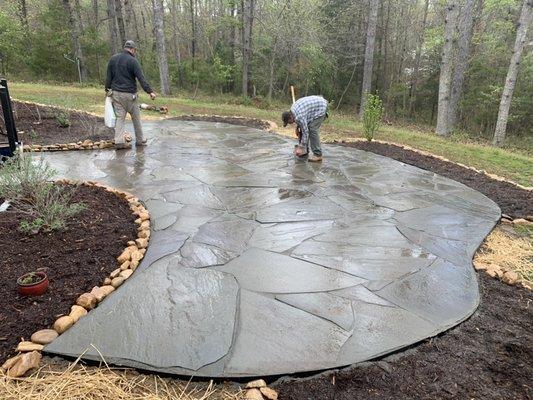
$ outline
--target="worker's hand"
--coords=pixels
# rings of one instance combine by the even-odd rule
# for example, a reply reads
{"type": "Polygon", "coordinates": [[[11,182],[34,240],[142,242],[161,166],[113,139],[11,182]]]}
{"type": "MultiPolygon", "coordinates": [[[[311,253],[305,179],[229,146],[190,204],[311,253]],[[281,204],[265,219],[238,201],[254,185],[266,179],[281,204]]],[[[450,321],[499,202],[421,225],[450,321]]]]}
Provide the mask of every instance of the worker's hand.
{"type": "Polygon", "coordinates": [[[154,92],[151,92],[149,95],[151,99],[151,100],[155,100],[155,99],[157,96],[158,95],[154,92]]]}
{"type": "Polygon", "coordinates": [[[295,147],[295,155],[299,157],[300,157],[306,154],[307,152],[306,148],[303,146],[299,145],[295,147]]]}

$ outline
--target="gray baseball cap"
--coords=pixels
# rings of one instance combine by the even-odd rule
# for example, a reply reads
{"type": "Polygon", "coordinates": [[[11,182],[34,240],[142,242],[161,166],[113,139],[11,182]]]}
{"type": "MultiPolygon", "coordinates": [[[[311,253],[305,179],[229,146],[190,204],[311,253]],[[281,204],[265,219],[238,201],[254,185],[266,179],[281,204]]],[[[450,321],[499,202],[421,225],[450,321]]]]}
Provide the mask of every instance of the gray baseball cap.
{"type": "Polygon", "coordinates": [[[124,45],[124,48],[136,49],[136,45],[134,41],[132,40],[127,40],[124,45]]]}

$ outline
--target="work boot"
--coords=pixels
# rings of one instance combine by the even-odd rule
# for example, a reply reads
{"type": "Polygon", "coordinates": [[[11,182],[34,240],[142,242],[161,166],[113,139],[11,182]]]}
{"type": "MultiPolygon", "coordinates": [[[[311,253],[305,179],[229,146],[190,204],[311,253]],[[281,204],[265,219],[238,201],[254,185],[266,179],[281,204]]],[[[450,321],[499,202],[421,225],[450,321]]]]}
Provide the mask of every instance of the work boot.
{"type": "Polygon", "coordinates": [[[313,153],[308,157],[308,161],[311,162],[321,162],[323,159],[322,155],[318,155],[313,153]]]}
{"type": "Polygon", "coordinates": [[[130,149],[131,149],[131,145],[126,143],[115,143],[114,148],[115,146],[115,150],[130,149]]]}

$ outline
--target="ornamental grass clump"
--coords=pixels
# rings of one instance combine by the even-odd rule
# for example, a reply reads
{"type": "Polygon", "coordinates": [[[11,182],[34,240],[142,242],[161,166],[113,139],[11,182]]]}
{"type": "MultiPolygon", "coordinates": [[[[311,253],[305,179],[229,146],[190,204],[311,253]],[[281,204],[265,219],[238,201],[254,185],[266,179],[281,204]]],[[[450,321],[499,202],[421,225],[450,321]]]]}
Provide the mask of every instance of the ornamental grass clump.
{"type": "Polygon", "coordinates": [[[376,132],[377,132],[380,126],[383,113],[384,110],[382,102],[378,95],[368,93],[363,114],[363,132],[365,137],[368,141],[372,141],[376,132]]]}
{"type": "Polygon", "coordinates": [[[43,159],[35,160],[27,156],[19,154],[5,161],[0,164],[0,197],[10,203],[9,211],[19,213],[22,217],[19,227],[23,233],[37,233],[41,231],[48,232],[65,228],[68,219],[86,208],[85,204],[72,202],[74,190],[66,186],[55,184],[52,180],[56,174],[43,159]]]}

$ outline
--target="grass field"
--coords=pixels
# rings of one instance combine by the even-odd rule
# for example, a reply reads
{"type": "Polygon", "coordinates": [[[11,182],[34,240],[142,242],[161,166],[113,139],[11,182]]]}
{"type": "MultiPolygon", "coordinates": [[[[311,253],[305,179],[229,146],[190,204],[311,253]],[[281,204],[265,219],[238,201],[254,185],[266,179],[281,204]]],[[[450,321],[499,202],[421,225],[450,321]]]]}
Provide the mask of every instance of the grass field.
{"type": "MultiPolygon", "coordinates": [[[[448,158],[453,161],[461,163],[499,175],[526,186],[533,186],[533,164],[532,149],[523,150],[494,148],[485,143],[474,143],[456,135],[446,139],[436,136],[433,132],[414,127],[403,127],[384,124],[375,138],[409,146],[448,158]]],[[[253,101],[243,101],[239,98],[227,96],[206,97],[202,96],[192,99],[190,94],[183,94],[183,96],[159,98],[155,101],[156,105],[168,106],[170,115],[201,114],[234,115],[272,120],[279,124],[280,112],[289,106],[279,103],[254,105],[253,101]]],[[[103,88],[54,85],[50,84],[20,83],[13,82],[10,86],[11,95],[16,99],[72,108],[103,114],[103,88]]],[[[346,140],[361,137],[361,125],[356,117],[334,112],[324,125],[322,131],[323,141],[346,140]]],[[[151,103],[147,95],[141,94],[141,102],[151,103]]]]}

